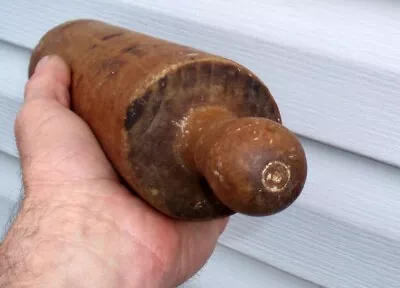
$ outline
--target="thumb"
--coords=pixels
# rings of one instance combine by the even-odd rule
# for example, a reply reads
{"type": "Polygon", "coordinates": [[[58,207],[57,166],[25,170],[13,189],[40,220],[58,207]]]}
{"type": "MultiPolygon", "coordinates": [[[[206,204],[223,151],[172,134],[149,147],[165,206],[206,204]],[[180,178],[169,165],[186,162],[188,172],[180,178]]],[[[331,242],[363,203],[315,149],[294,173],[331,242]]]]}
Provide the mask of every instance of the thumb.
{"type": "Polygon", "coordinates": [[[17,116],[15,123],[15,133],[17,145],[21,161],[25,188],[35,185],[64,184],[69,181],[87,179],[117,179],[115,174],[96,139],[85,122],[70,110],[70,102],[69,87],[71,80],[69,67],[59,56],[45,56],[38,64],[34,73],[26,85],[25,90],[25,101],[17,116]]]}

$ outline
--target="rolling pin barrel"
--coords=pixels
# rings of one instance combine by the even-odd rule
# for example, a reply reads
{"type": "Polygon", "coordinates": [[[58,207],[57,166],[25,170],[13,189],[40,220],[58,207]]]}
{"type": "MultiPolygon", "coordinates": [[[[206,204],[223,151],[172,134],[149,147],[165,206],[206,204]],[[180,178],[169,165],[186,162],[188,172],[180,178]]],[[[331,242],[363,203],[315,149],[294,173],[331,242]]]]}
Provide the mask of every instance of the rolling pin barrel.
{"type": "Polygon", "coordinates": [[[174,218],[190,220],[205,220],[231,215],[236,212],[254,216],[270,215],[281,211],[293,203],[302,191],[306,178],[307,170],[306,155],[297,137],[282,125],[279,109],[268,89],[251,71],[236,62],[204,52],[94,20],[73,20],[55,27],[44,35],[32,53],[29,70],[30,77],[38,61],[45,55],[56,54],[62,57],[71,68],[71,104],[73,111],[89,125],[110,161],[130,189],[138,194],[148,203],[161,212],[174,218]]]}

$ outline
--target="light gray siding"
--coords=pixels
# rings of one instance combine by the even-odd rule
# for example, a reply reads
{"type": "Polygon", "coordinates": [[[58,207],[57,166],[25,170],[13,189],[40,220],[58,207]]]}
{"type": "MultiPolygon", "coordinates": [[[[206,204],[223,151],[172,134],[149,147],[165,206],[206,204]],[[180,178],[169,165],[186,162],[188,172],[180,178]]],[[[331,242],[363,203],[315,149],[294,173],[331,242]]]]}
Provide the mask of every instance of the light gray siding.
{"type": "Polygon", "coordinates": [[[393,1],[343,1],[215,0],[186,1],[170,0],[128,0],[108,1],[104,0],[38,1],[17,0],[4,3],[0,12],[0,105],[0,224],[6,222],[8,207],[17,200],[20,193],[19,166],[13,133],[13,121],[22,100],[30,51],[43,33],[55,25],[74,18],[95,18],[215,53],[233,59],[247,66],[263,79],[278,102],[284,123],[301,137],[309,161],[309,176],[304,192],[292,207],[273,217],[253,218],[236,215],[231,220],[212,259],[186,287],[317,287],[312,282],[329,288],[372,287],[398,288],[400,280],[400,117],[398,112],[400,105],[400,3],[393,1]]]}

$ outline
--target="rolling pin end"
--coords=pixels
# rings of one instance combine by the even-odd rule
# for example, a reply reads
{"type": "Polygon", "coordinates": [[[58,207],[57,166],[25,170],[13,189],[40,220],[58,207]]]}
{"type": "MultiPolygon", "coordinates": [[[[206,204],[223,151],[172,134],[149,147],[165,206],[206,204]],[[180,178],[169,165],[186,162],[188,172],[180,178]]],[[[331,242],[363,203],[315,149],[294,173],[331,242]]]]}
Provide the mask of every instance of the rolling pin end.
{"type": "Polygon", "coordinates": [[[306,178],[307,168],[305,153],[300,143],[293,133],[279,123],[263,118],[250,117],[246,118],[238,118],[221,108],[216,107],[200,108],[190,116],[187,125],[186,142],[184,156],[186,163],[205,177],[218,199],[228,207],[236,212],[253,216],[266,216],[280,212],[294,202],[300,194],[306,178]]]}

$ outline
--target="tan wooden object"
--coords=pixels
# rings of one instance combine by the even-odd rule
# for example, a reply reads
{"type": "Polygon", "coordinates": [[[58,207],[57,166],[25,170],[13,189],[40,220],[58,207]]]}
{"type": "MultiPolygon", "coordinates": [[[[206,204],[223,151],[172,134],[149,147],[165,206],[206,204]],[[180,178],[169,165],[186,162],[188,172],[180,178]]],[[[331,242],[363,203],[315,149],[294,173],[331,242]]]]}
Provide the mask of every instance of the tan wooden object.
{"type": "Polygon", "coordinates": [[[90,126],[111,163],[129,188],[137,193],[154,208],[174,218],[190,220],[204,220],[230,215],[237,212],[253,216],[264,216],[280,212],[294,202],[301,192],[306,181],[307,167],[305,152],[295,135],[282,125],[279,109],[268,89],[251,71],[239,64],[221,57],[94,20],[75,20],[57,26],[44,35],[34,50],[31,59],[29,71],[30,77],[37,62],[45,55],[56,54],[64,58],[72,70],[71,98],[72,110],[90,126]]]}

